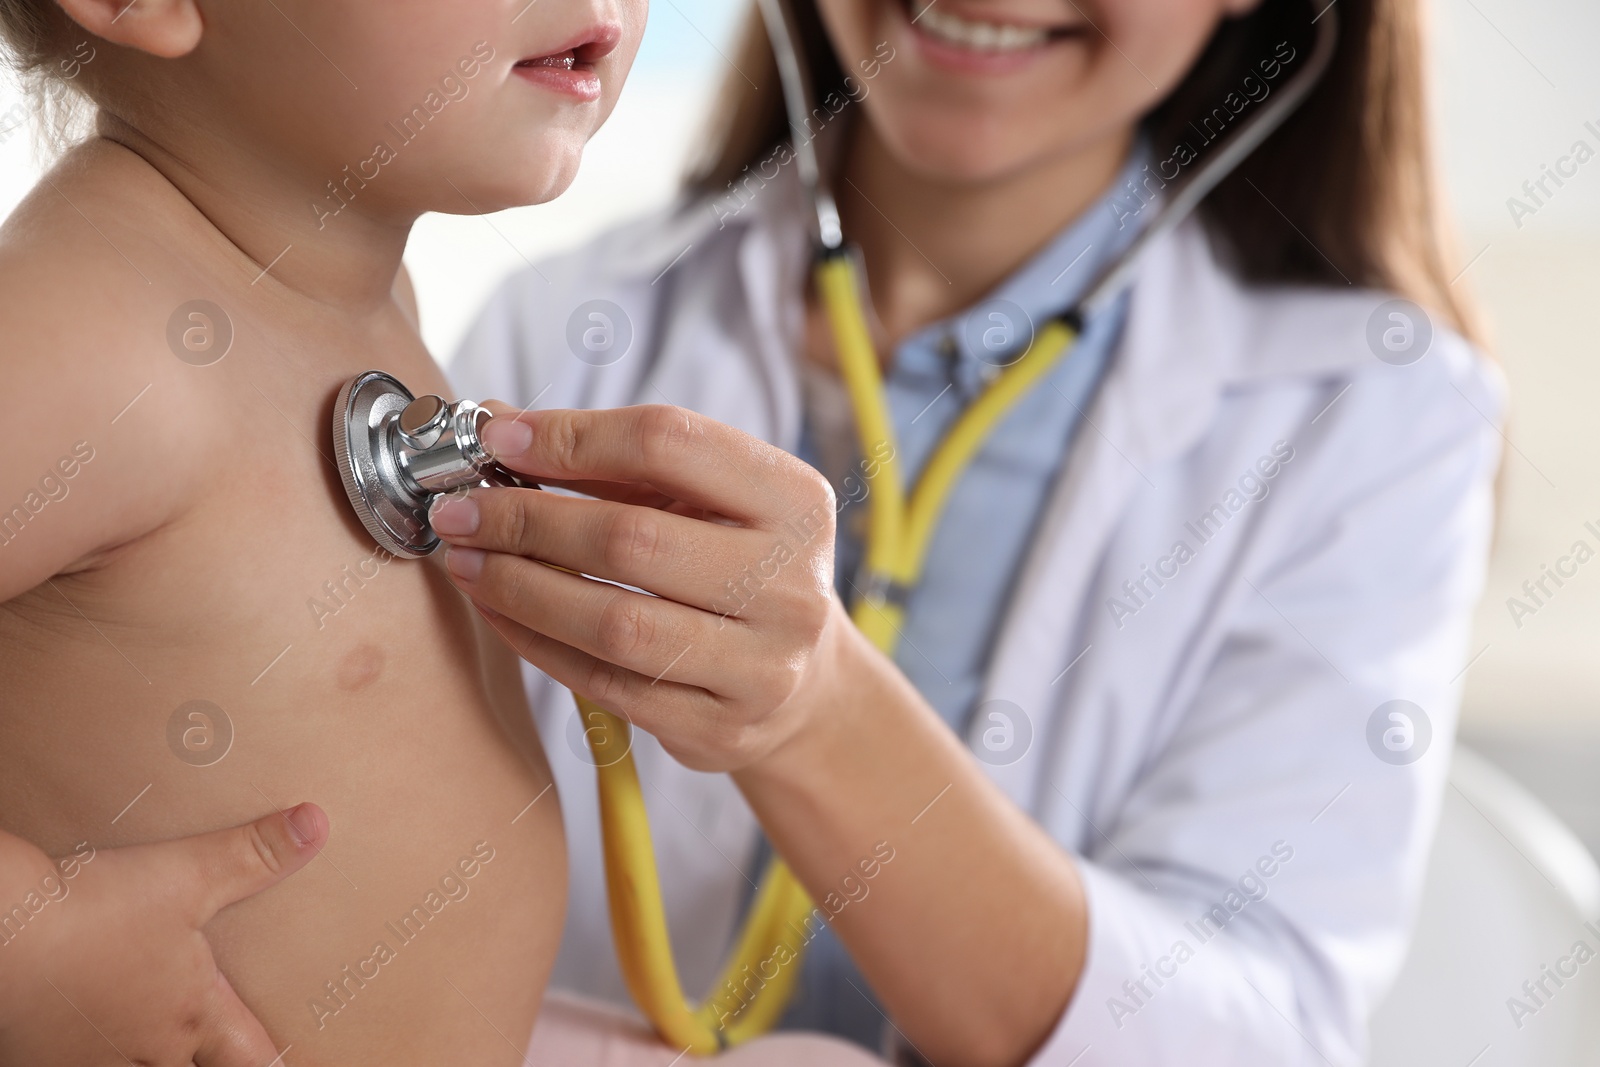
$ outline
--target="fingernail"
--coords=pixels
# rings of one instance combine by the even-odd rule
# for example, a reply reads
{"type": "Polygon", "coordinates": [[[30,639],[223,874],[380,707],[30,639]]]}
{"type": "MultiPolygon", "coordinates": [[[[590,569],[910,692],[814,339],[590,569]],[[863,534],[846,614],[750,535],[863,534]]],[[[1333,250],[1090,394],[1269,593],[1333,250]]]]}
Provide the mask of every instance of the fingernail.
{"type": "Polygon", "coordinates": [[[429,522],[435,532],[442,536],[470,536],[478,531],[481,519],[479,507],[470,495],[441,495],[435,497],[429,509],[429,522]]]}
{"type": "Polygon", "coordinates": [[[304,847],[314,838],[318,830],[316,814],[307,803],[303,803],[284,813],[297,847],[304,847]]]}
{"type": "Polygon", "coordinates": [[[476,580],[482,571],[486,554],[483,550],[452,545],[447,548],[445,563],[450,572],[462,580],[470,582],[476,580]]]}
{"type": "Polygon", "coordinates": [[[482,432],[482,441],[490,453],[497,457],[501,455],[515,455],[525,452],[531,446],[533,439],[532,427],[525,423],[509,417],[497,417],[491,419],[485,426],[482,432]]]}

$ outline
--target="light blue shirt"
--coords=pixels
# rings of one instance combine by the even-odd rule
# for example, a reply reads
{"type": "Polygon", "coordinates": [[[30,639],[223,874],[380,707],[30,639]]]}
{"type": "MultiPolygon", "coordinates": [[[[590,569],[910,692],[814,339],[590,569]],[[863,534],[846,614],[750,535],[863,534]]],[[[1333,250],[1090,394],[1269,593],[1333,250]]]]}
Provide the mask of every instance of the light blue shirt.
{"type": "MultiPolygon", "coordinates": [[[[1077,432],[1095,432],[1082,424],[1126,316],[1126,295],[1088,322],[1069,356],[1018,402],[980,449],[953,491],[930,545],[922,578],[910,593],[895,662],[951,727],[962,735],[971,721],[1000,619],[1049,491],[1077,432]]],[[[1070,307],[1103,268],[1130,244],[1139,228],[1128,216],[1126,190],[1146,158],[1136,150],[1109,192],[985,299],[961,314],[921,329],[898,345],[884,385],[897,439],[897,458],[909,488],[969,402],[1051,317],[1070,307]]],[[[886,1018],[870,996],[867,983],[829,928],[810,944],[797,995],[784,1020],[784,1026],[831,1032],[876,1048],[886,1018]]],[[[836,546],[836,584],[846,604],[856,601],[868,508],[861,496],[860,467],[828,471],[816,436],[815,413],[808,410],[799,455],[828,474],[841,501],[836,546]]],[[[1009,723],[1002,723],[993,758],[1006,759],[1009,723]]]]}

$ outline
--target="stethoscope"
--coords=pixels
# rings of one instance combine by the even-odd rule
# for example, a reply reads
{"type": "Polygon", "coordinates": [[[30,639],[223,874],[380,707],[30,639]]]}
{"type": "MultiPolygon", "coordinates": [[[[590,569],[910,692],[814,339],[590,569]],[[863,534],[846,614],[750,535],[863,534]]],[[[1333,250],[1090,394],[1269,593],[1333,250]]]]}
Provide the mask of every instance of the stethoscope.
{"type": "MultiPolygon", "coordinates": [[[[888,456],[869,473],[867,546],[852,608],[854,623],[887,655],[893,655],[910,591],[916,587],[938,519],[964,469],[1012,406],[1067,356],[1086,323],[1128,287],[1143,253],[1174,228],[1301,104],[1329,64],[1338,32],[1332,4],[1322,10],[1312,55],[1269,104],[1244,123],[1162,206],[1128,248],[1101,272],[1078,301],[1049,320],[968,405],[908,493],[896,463],[895,435],[866,313],[866,294],[857,251],[844,240],[838,210],[826,187],[806,126],[811,92],[785,0],[757,0],[780,72],[798,176],[813,205],[814,283],[824,307],[855,418],[862,455],[888,456]]],[[[628,723],[578,696],[579,715],[596,762],[609,907],[620,968],[635,1001],[665,1041],[696,1054],[711,1054],[764,1032],[777,1023],[793,991],[805,942],[796,940],[816,906],[781,858],[769,864],[737,943],[713,990],[742,991],[731,1008],[711,997],[696,1007],[686,1000],[675,968],[642,791],[631,755],[628,723]]],[[[436,495],[471,486],[526,485],[487,454],[478,432],[490,413],[470,400],[449,403],[437,396],[413,397],[398,380],[371,370],[344,384],[335,406],[332,434],[345,491],[364,527],[381,547],[405,559],[429,555],[441,543],[428,524],[428,506],[436,495]]]]}

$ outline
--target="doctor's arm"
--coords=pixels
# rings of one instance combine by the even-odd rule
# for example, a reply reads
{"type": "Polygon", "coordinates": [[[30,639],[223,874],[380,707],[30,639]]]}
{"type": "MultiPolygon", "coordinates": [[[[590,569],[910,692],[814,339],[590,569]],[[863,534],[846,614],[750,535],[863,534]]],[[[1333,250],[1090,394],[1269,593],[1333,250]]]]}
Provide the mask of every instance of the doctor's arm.
{"type": "Polygon", "coordinates": [[[457,582],[522,656],[564,685],[655,735],[674,757],[694,769],[731,771],[777,847],[815,900],[824,901],[891,847],[894,855],[872,881],[870,898],[844,908],[831,920],[902,1032],[940,1067],[1021,1063],[1046,1036],[1066,1006],[1083,959],[1086,914],[1073,862],[1031,819],[1002,796],[909,682],[858,633],[832,591],[833,493],[824,479],[800,460],[723,425],[679,409],[654,406],[604,411],[537,411],[491,421],[484,438],[500,461],[548,485],[566,485],[601,498],[587,499],[526,490],[478,491],[437,505],[433,525],[452,546],[445,560],[457,582]],[[590,575],[652,592],[650,597],[579,575],[590,575]]]}
{"type": "MultiPolygon", "coordinates": [[[[1174,733],[1153,746],[1148,768],[1075,857],[1003,797],[895,667],[859,638],[830,590],[833,499],[812,469],[735,431],[673,408],[533,412],[493,422],[485,437],[503,462],[549,484],[565,484],[600,498],[591,501],[521,490],[480,490],[435,512],[456,579],[513,647],[557,681],[631,719],[692,768],[731,771],[774,844],[816,900],[835,895],[884,842],[895,851],[863,897],[830,920],[907,1041],[936,1064],[1353,1063],[1371,1002],[1398,966],[1447,759],[1456,668],[1486,540],[1492,432],[1468,407],[1425,425],[1416,409],[1438,406],[1437,393],[1395,401],[1405,412],[1367,411],[1325,446],[1320,486],[1345,485],[1341,499],[1299,509],[1315,519],[1276,556],[1258,558],[1218,609],[1227,620],[1173,709],[1174,733]],[[1410,767],[1385,765],[1368,751],[1362,730],[1372,709],[1401,697],[1436,711],[1435,752],[1410,767]],[[1370,433],[1409,412],[1403,440],[1370,433]],[[1186,928],[1222,906],[1205,943],[1186,928]],[[648,597],[531,560],[650,591],[648,597]],[[1334,475],[1353,462],[1366,478],[1334,475]],[[751,593],[729,604],[728,583],[751,593]]],[[[1314,470],[1309,442],[1300,472],[1314,470]]]]}

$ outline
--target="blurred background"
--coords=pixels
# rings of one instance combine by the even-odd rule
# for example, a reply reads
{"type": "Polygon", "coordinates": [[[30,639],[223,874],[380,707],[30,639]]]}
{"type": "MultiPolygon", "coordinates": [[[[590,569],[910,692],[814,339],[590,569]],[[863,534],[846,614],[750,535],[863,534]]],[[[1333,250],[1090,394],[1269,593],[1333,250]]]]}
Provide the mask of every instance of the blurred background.
{"type": "MultiPolygon", "coordinates": [[[[1507,603],[1582,538],[1598,548],[1600,524],[1600,351],[1595,318],[1600,301],[1600,62],[1600,5],[1591,0],[1434,0],[1431,6],[1437,145],[1448,203],[1461,237],[1458,281],[1479,301],[1512,392],[1500,527],[1487,592],[1478,614],[1465,681],[1462,737],[1531,790],[1575,830],[1591,853],[1600,854],[1600,559],[1579,568],[1533,613],[1514,618],[1507,603]],[[1587,161],[1537,206],[1524,190],[1580,141],[1588,143],[1587,161]],[[1517,219],[1508,203],[1513,196],[1535,210],[1517,219]]],[[[445,361],[497,279],[548,253],[575,245],[607,225],[664,203],[672,196],[715,89],[729,67],[730,38],[749,0],[656,0],[635,72],[612,119],[591,144],[575,187],[556,203],[483,217],[428,217],[415,230],[407,257],[419,294],[425,339],[445,361]]],[[[10,129],[21,114],[14,89],[0,87],[0,214],[10,210],[38,174],[27,129],[10,129]]]]}

